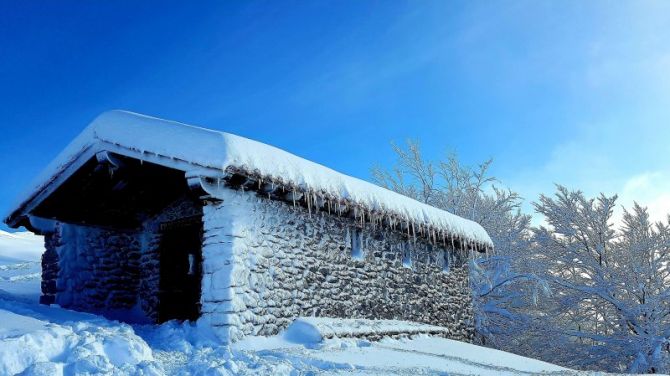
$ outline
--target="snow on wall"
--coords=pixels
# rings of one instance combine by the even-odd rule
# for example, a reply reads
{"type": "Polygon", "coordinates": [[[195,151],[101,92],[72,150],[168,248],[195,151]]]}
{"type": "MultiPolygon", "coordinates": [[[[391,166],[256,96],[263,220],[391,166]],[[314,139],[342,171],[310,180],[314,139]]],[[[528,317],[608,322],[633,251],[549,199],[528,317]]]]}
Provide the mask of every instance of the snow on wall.
{"type": "Polygon", "coordinates": [[[212,327],[220,339],[225,342],[231,342],[241,338],[242,334],[238,329],[241,325],[240,316],[248,314],[244,299],[236,290],[243,279],[239,272],[244,272],[239,258],[235,254],[242,254],[243,250],[240,243],[234,240],[245,235],[239,231],[246,231],[237,225],[244,222],[238,219],[248,214],[235,209],[243,209],[231,202],[226,204],[225,209],[222,203],[215,204],[211,203],[203,208],[203,222],[204,230],[202,254],[203,258],[203,271],[201,305],[201,317],[197,324],[212,327]]]}
{"type": "Polygon", "coordinates": [[[269,145],[234,135],[123,111],[109,111],[98,116],[45,170],[34,184],[34,188],[21,198],[21,203],[15,206],[19,212],[24,210],[24,206],[40,192],[56,181],[82,154],[104,150],[117,152],[140,159],[145,159],[188,172],[195,170],[201,171],[205,175],[219,176],[230,167],[246,171],[269,181],[278,181],[318,195],[349,200],[371,212],[391,213],[422,228],[429,227],[431,232],[435,229],[443,232],[442,236],[452,235],[492,247],[491,239],[479,224],[425,204],[363,180],[348,176],[269,145]]]}
{"type": "Polygon", "coordinates": [[[407,241],[394,231],[361,229],[361,243],[351,241],[354,224],[352,220],[320,213],[309,216],[304,209],[261,198],[253,193],[223,189],[218,194],[223,203],[209,203],[204,210],[205,243],[203,249],[204,267],[201,323],[212,326],[223,341],[235,341],[246,335],[272,335],[287,327],[296,317],[305,316],[381,319],[397,319],[428,323],[447,327],[449,338],[470,341],[473,335],[471,299],[468,283],[468,273],[463,255],[452,253],[450,269],[445,268],[445,251],[419,240],[407,241]],[[412,250],[404,257],[411,257],[411,267],[403,266],[403,251],[406,247],[412,250]],[[352,244],[361,248],[352,257],[352,244]]]}

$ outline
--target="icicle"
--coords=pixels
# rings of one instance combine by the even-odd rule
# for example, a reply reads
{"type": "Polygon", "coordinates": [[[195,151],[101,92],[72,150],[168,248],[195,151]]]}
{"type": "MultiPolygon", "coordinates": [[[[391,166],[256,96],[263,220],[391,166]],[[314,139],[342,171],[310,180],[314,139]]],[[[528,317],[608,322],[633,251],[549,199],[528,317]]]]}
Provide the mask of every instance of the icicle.
{"type": "Polygon", "coordinates": [[[308,198],[311,202],[310,204],[312,209],[314,209],[314,212],[317,213],[318,211],[318,207],[317,202],[315,198],[316,197],[316,193],[312,191],[310,191],[308,197],[308,198]]]}
{"type": "Polygon", "coordinates": [[[296,203],[296,197],[295,188],[292,193],[293,208],[295,209],[296,203]]]}

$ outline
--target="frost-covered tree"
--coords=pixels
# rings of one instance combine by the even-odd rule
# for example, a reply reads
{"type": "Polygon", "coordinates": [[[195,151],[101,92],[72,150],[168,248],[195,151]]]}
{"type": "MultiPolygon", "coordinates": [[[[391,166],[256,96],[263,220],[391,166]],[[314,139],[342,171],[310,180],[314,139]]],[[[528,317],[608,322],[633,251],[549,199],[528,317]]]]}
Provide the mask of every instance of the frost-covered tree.
{"type": "Polygon", "coordinates": [[[530,217],[520,212],[521,197],[509,190],[499,188],[496,180],[489,175],[490,160],[475,168],[464,167],[453,154],[440,162],[423,159],[418,142],[409,142],[406,147],[393,146],[399,161],[391,170],[373,169],[375,183],[479,223],[488,231],[496,247],[494,252],[472,260],[470,265],[476,329],[487,345],[579,369],[639,372],[670,372],[670,216],[667,223],[652,223],[645,208],[635,204],[629,212],[625,210],[619,227],[612,221],[617,197],[601,195],[596,198],[586,198],[583,193],[558,186],[554,196],[543,196],[534,204],[536,213],[543,216],[545,225],[531,229],[530,217]]]}
{"type": "Polygon", "coordinates": [[[553,303],[541,318],[544,333],[563,336],[558,344],[561,351],[542,355],[575,367],[616,371],[623,370],[631,372],[669,372],[670,327],[670,224],[651,223],[646,209],[635,204],[631,211],[625,211],[620,230],[616,232],[612,217],[617,196],[609,197],[602,195],[595,199],[587,199],[580,191],[571,191],[559,185],[554,197],[541,196],[535,205],[537,212],[543,215],[547,225],[536,229],[533,238],[534,246],[541,250],[545,267],[543,276],[551,286],[553,303]]]}
{"type": "Polygon", "coordinates": [[[419,142],[408,141],[406,148],[395,145],[391,145],[397,156],[397,164],[390,170],[377,167],[372,170],[373,179],[378,184],[387,188],[481,224],[489,234],[495,245],[495,252],[471,260],[471,279],[473,286],[473,300],[475,315],[475,327],[482,341],[498,346],[508,341],[508,337],[517,335],[520,329],[527,326],[526,315],[521,311],[529,305],[520,302],[536,294],[540,285],[532,269],[528,264],[532,259],[528,254],[530,247],[530,217],[520,212],[521,197],[511,190],[500,188],[497,180],[489,174],[491,159],[474,168],[462,165],[454,154],[448,155],[444,160],[432,161],[423,158],[419,142]]]}

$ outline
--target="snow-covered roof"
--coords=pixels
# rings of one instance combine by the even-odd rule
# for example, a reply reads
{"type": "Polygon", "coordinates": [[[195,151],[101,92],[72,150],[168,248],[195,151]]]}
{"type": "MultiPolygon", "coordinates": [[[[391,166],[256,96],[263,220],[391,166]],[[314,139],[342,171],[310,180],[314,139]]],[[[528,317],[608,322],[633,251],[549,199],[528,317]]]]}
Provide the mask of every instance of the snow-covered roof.
{"type": "Polygon", "coordinates": [[[31,205],[58,185],[82,163],[101,151],[108,151],[160,164],[188,172],[224,172],[230,169],[247,171],[270,181],[276,179],[307,191],[320,193],[352,202],[367,210],[379,213],[391,213],[410,224],[445,232],[453,236],[488,247],[492,247],[491,239],[483,228],[478,224],[360,179],[349,176],[272,146],[235,135],[124,111],[115,110],[102,113],[46,168],[33,184],[33,188],[25,194],[7,220],[30,212],[31,205]]]}

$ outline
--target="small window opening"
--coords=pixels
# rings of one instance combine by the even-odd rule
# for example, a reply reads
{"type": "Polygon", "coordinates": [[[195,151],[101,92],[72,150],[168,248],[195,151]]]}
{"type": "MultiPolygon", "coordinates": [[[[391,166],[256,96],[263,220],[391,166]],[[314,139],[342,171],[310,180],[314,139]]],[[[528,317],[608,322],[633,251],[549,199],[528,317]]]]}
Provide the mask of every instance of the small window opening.
{"type": "Polygon", "coordinates": [[[364,260],[364,251],[363,246],[362,233],[360,229],[354,229],[351,238],[351,254],[354,259],[360,260],[364,260]]]}
{"type": "Polygon", "coordinates": [[[405,242],[403,245],[403,255],[402,262],[403,266],[407,268],[411,268],[412,266],[411,248],[409,242],[405,242]]]}

